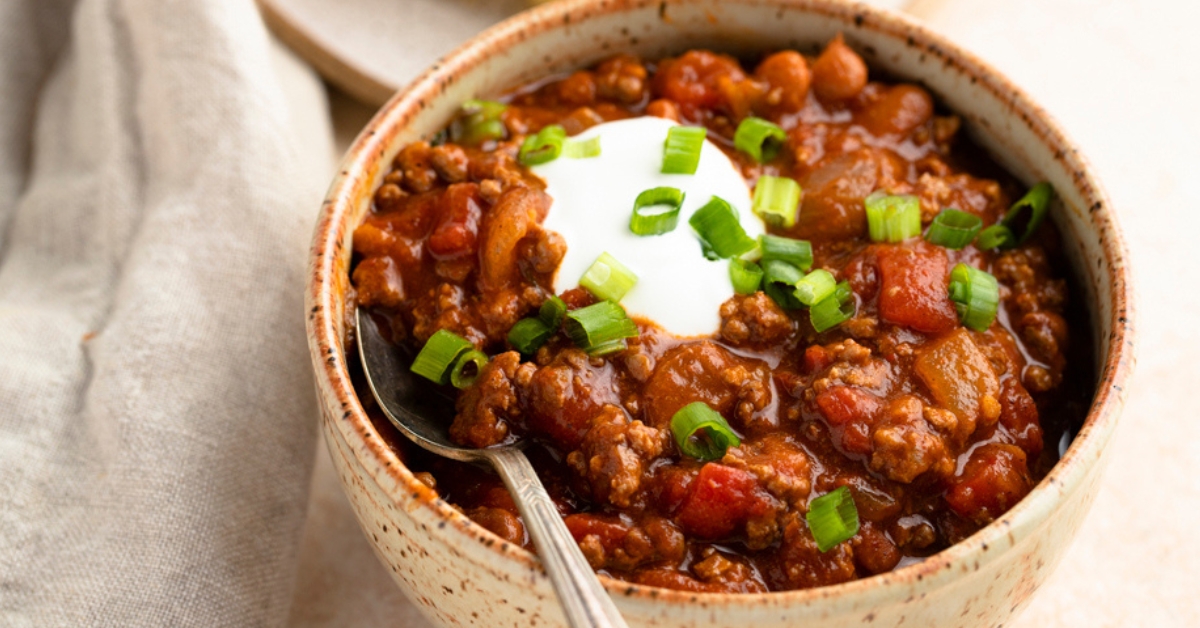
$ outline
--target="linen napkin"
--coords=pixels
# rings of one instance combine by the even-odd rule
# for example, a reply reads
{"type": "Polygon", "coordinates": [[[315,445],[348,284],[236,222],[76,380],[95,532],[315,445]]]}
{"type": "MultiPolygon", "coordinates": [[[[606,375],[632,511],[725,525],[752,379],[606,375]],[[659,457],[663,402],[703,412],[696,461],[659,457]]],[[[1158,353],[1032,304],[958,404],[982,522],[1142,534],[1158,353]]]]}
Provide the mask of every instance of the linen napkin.
{"type": "Polygon", "coordinates": [[[329,176],[331,138],[324,92],[309,70],[272,45],[251,0],[3,0],[0,11],[0,626],[248,626],[281,624],[287,616],[315,446],[316,412],[302,314],[305,253],[311,225],[329,176]]]}

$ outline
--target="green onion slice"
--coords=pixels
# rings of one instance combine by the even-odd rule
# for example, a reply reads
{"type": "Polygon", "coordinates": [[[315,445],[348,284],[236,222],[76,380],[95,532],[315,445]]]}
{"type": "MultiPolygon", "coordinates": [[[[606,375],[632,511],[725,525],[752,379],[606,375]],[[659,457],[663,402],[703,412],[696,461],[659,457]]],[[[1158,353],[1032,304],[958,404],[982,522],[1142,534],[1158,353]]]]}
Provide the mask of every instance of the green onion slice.
{"type": "Polygon", "coordinates": [[[1019,200],[1011,207],[1002,220],[1001,224],[1008,228],[1016,238],[1011,244],[1004,246],[1017,246],[1027,241],[1038,228],[1048,212],[1049,204],[1053,197],[1054,193],[1052,186],[1047,182],[1040,182],[1033,187],[1019,200]]]}
{"type": "Polygon", "coordinates": [[[856,303],[853,291],[846,280],[838,283],[833,293],[811,306],[809,311],[811,324],[818,333],[828,330],[852,318],[856,312],[856,303]]]}
{"type": "Polygon", "coordinates": [[[450,370],[462,353],[475,348],[471,342],[445,329],[440,329],[431,336],[415,358],[410,368],[413,372],[439,384],[447,384],[450,380],[450,370]]]}
{"type": "Polygon", "coordinates": [[[755,293],[760,288],[764,273],[761,267],[756,263],[734,258],[730,260],[729,272],[735,293],[745,295],[755,293]]]}
{"type": "Polygon", "coordinates": [[[778,227],[787,228],[794,226],[798,215],[802,189],[799,184],[792,178],[763,175],[757,181],[754,191],[752,205],[752,211],[765,222],[778,227]]]}
{"type": "Polygon", "coordinates": [[[641,236],[659,235],[670,232],[676,228],[680,211],[685,197],[684,193],[678,189],[670,187],[656,187],[641,192],[635,200],[629,226],[631,231],[635,234],[641,236]],[[651,208],[661,208],[656,211],[643,211],[651,208]]]}
{"type": "Polygon", "coordinates": [[[988,329],[997,316],[999,304],[999,294],[998,283],[994,276],[985,271],[977,269],[964,263],[959,263],[952,269],[949,287],[949,297],[954,302],[959,318],[963,325],[973,330],[982,332],[988,329]]]}
{"type": "Polygon", "coordinates": [[[779,260],[766,260],[761,263],[764,272],[762,289],[769,296],[781,307],[785,309],[798,309],[804,306],[795,296],[795,285],[804,278],[803,272],[793,265],[779,260]]]}
{"type": "Polygon", "coordinates": [[[809,241],[765,234],[759,237],[759,245],[762,261],[778,260],[790,263],[800,269],[806,271],[812,266],[813,260],[812,246],[809,241]]]}
{"type": "Polygon", "coordinates": [[[670,429],[678,447],[683,454],[704,461],[717,460],[724,456],[728,448],[740,445],[740,439],[721,415],[703,402],[693,402],[678,410],[671,418],[670,429]]]}
{"type": "Polygon", "coordinates": [[[467,388],[477,380],[482,370],[487,364],[489,360],[488,356],[479,350],[470,350],[461,354],[457,359],[450,370],[450,381],[453,386],[459,389],[467,388]]]}
{"type": "Polygon", "coordinates": [[[565,328],[568,335],[576,345],[588,352],[611,352],[613,343],[638,335],[638,327],[626,314],[623,308],[611,301],[602,301],[593,305],[571,311],[566,314],[565,328]]]}
{"type": "Polygon", "coordinates": [[[806,520],[820,552],[824,553],[841,543],[853,538],[859,529],[859,518],[853,497],[847,487],[843,486],[835,490],[812,500],[806,515],[806,520]]]}
{"type": "Polygon", "coordinates": [[[743,119],[736,129],[734,137],[734,144],[736,149],[749,155],[757,162],[762,163],[770,161],[776,156],[787,138],[785,131],[777,125],[764,119],[751,116],[743,119]]]}
{"type": "Polygon", "coordinates": [[[601,143],[600,136],[596,136],[582,140],[566,140],[563,145],[563,154],[567,157],[573,159],[581,159],[597,157],[601,155],[601,143]]]}
{"type": "Polygon", "coordinates": [[[1004,247],[1012,246],[1015,239],[1011,230],[1002,224],[998,224],[983,229],[978,235],[975,245],[981,250],[987,250],[1004,247]]]}
{"type": "Polygon", "coordinates": [[[518,153],[518,160],[522,165],[529,166],[543,164],[557,159],[562,152],[567,133],[561,125],[553,124],[542,128],[539,132],[534,135],[526,137],[518,153]]]}
{"type": "Polygon", "coordinates": [[[837,282],[831,273],[823,269],[818,269],[809,273],[795,284],[794,293],[796,299],[805,305],[811,306],[833,294],[837,286],[837,282]]]}
{"type": "Polygon", "coordinates": [[[604,251],[587,270],[579,281],[580,285],[586,289],[598,298],[618,303],[638,281],[637,275],[608,253],[604,251]]]}
{"type": "Polygon", "coordinates": [[[663,160],[661,172],[665,174],[694,174],[698,166],[704,141],[707,131],[704,127],[680,126],[675,126],[670,128],[664,145],[663,160]]]}
{"type": "Polygon", "coordinates": [[[714,195],[708,202],[691,216],[689,223],[699,236],[703,244],[716,258],[725,259],[741,255],[753,249],[757,243],[746,234],[739,221],[737,213],[726,201],[714,195]]]}
{"type": "Polygon", "coordinates": [[[542,305],[539,311],[539,319],[544,324],[552,331],[558,330],[567,311],[567,307],[564,301],[557,296],[551,295],[542,305]]]}
{"type": "Polygon", "coordinates": [[[531,317],[520,320],[510,329],[507,338],[509,343],[523,355],[531,356],[552,336],[556,328],[552,328],[540,319],[531,317]]]}
{"type": "Polygon", "coordinates": [[[924,238],[930,243],[950,249],[958,250],[970,244],[982,227],[983,221],[978,216],[953,208],[948,208],[937,214],[930,226],[924,238]]]}
{"type": "Polygon", "coordinates": [[[626,340],[622,338],[591,347],[587,349],[587,354],[594,356],[602,356],[622,351],[628,348],[626,340]]]}
{"type": "Polygon", "coordinates": [[[882,192],[875,192],[867,197],[864,201],[868,223],[870,240],[877,242],[900,242],[921,233],[921,215],[919,199],[915,196],[888,195],[882,192]]]}
{"type": "Polygon", "coordinates": [[[465,144],[478,144],[484,141],[503,139],[508,131],[500,118],[507,107],[504,103],[484,100],[473,99],[464,102],[461,108],[462,115],[451,124],[450,135],[454,141],[465,144]]]}

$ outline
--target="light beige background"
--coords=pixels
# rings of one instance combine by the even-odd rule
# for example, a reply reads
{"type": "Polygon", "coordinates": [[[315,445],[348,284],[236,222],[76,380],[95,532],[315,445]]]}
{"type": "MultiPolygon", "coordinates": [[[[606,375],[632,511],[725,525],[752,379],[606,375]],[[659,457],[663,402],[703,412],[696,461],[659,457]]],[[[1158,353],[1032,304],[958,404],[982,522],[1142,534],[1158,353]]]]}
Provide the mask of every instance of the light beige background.
{"type": "MultiPolygon", "coordinates": [[[[1200,3],[1187,1],[1087,0],[880,0],[880,4],[902,7],[1006,73],[1052,113],[1094,162],[1116,205],[1131,248],[1140,308],[1139,364],[1105,481],[1093,510],[1060,568],[1013,625],[1023,627],[1200,626],[1200,586],[1192,577],[1200,573],[1200,483],[1200,367],[1200,281],[1195,275],[1200,253],[1200,126],[1200,38],[1193,33],[1200,22],[1200,3]]],[[[318,457],[291,621],[292,626],[429,626],[397,590],[362,536],[322,447],[318,457]]],[[[374,111],[331,89],[331,106],[338,150],[343,150],[374,111]]],[[[455,42],[425,36],[423,48],[432,59],[455,42]]],[[[393,11],[404,2],[363,1],[393,11]]],[[[387,38],[374,40],[386,52],[387,38]]]]}

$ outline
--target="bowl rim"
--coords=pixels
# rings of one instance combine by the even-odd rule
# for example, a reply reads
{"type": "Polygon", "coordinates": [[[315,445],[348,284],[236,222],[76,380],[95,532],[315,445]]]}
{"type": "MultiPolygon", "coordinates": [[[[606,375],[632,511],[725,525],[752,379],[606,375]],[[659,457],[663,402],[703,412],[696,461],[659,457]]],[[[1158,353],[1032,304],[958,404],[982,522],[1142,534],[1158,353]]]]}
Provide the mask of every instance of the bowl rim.
{"type": "MultiPolygon", "coordinates": [[[[1055,159],[1073,174],[1082,197],[1090,203],[1086,216],[1097,233],[1112,293],[1111,332],[1091,405],[1082,427],[1067,451],[1030,493],[1002,516],[973,535],[920,562],[854,581],[809,589],[760,593],[697,593],[636,584],[604,576],[599,577],[610,594],[661,601],[704,602],[743,606],[789,605],[844,595],[874,593],[955,576],[953,567],[973,556],[976,569],[1004,553],[988,551],[989,546],[1002,547],[1006,537],[1012,546],[1047,522],[1048,513],[1079,487],[1111,437],[1126,396],[1126,385],[1134,369],[1135,305],[1126,244],[1108,196],[1086,160],[1053,118],[1023,91],[987,63],[912,18],[883,9],[835,0],[722,0],[723,5],[769,6],[818,14],[846,22],[846,31],[902,39],[919,53],[933,56],[982,84],[1034,130],[1044,144],[1056,148],[1055,159]]],[[[333,318],[337,310],[335,284],[349,279],[334,276],[337,258],[345,254],[346,220],[353,212],[357,188],[372,176],[372,164],[387,150],[391,134],[379,131],[402,125],[404,117],[427,107],[440,89],[492,53],[538,35],[599,16],[657,6],[663,11],[675,6],[712,4],[714,0],[561,0],[532,8],[485,30],[442,58],[394,96],[375,115],[345,155],[323,203],[310,250],[306,307],[308,340],[317,378],[336,396],[345,418],[334,423],[356,457],[370,456],[375,464],[361,466],[397,506],[411,498],[496,553],[495,560],[516,559],[519,568],[541,570],[540,562],[531,552],[506,543],[456,510],[417,479],[382,439],[363,409],[350,382],[344,350],[333,318]]]]}

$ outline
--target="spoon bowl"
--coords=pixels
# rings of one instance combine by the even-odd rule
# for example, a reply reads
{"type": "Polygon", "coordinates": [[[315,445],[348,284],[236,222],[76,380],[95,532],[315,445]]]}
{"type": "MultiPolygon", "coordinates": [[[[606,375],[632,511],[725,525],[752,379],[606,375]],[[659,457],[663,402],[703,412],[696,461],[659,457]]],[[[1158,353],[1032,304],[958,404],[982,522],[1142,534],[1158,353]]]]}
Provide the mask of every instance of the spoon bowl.
{"type": "Polygon", "coordinates": [[[453,418],[453,399],[428,382],[417,378],[410,368],[412,359],[383,337],[372,317],[356,310],[359,354],[367,384],[386,417],[403,434],[419,446],[433,453],[462,462],[490,464],[501,477],[511,494],[557,594],[569,624],[574,628],[595,627],[625,628],[626,624],[593,572],[560,516],[556,507],[521,448],[522,442],[482,449],[466,448],[455,445],[449,437],[448,427],[453,418]]]}

